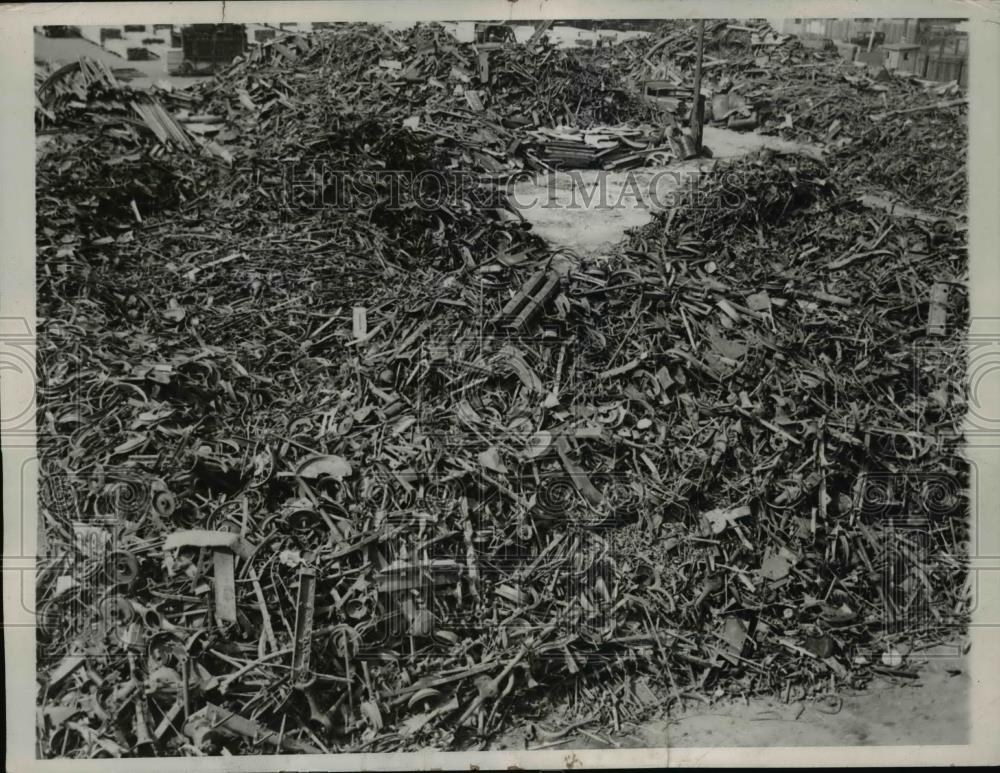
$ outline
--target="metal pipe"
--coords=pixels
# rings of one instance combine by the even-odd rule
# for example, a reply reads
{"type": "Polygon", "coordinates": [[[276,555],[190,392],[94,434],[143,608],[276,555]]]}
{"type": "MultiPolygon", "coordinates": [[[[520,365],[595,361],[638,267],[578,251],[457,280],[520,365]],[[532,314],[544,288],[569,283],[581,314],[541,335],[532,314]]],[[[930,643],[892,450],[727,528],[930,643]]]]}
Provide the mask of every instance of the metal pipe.
{"type": "Polygon", "coordinates": [[[703,18],[698,21],[698,32],[694,81],[693,90],[693,103],[691,113],[691,133],[696,152],[700,154],[702,147],[702,133],[703,105],[701,95],[701,89],[703,54],[705,22],[703,18]]]}

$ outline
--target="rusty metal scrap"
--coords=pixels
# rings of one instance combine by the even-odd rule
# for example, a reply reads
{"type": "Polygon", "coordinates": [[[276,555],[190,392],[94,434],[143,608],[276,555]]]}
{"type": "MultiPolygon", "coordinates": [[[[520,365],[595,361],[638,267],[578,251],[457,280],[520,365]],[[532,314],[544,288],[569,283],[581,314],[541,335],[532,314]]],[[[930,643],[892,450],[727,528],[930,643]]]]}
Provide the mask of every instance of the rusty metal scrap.
{"type": "MultiPolygon", "coordinates": [[[[39,155],[37,209],[39,519],[45,547],[38,570],[39,757],[64,758],[485,748],[530,718],[555,714],[566,727],[532,734],[541,745],[641,720],[660,708],[756,695],[801,695],[827,705],[830,693],[917,671],[907,647],[947,640],[966,623],[961,546],[968,540],[967,464],[960,452],[968,298],[965,218],[908,179],[891,192],[913,208],[865,206],[871,181],[845,149],[824,161],[773,153],[707,166],[697,188],[600,258],[573,259],[557,273],[554,250],[513,215],[495,181],[538,160],[594,166],[674,160],[688,152],[679,138],[649,127],[646,107],[602,61],[659,62],[683,82],[692,50],[687,22],[650,39],[583,54],[539,43],[492,51],[487,82],[474,82],[476,51],[434,25],[395,32],[369,25],[343,25],[311,35],[282,34],[197,88],[137,99],[85,68],[48,84],[36,121],[53,139],[39,155]],[[396,175],[468,171],[461,194],[426,207],[396,175]],[[190,125],[211,126],[213,152],[190,125]]],[[[823,63],[762,24],[709,23],[710,72],[738,77],[767,63],[823,63]]],[[[897,137],[879,150],[844,122],[859,151],[909,169],[925,151],[898,122],[954,121],[959,108],[889,116],[870,127],[897,137]]]]}

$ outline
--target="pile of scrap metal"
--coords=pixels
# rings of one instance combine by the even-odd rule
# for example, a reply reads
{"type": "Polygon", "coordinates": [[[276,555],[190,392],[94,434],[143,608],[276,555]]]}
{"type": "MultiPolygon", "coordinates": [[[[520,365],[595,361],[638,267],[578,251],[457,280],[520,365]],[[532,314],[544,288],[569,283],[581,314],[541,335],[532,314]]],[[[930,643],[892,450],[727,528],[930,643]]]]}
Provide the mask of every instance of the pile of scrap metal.
{"type": "Polygon", "coordinates": [[[53,131],[98,131],[117,126],[117,131],[127,131],[130,125],[143,126],[153,133],[160,143],[189,151],[195,145],[173,115],[166,110],[157,98],[145,92],[132,90],[118,81],[107,65],[101,62],[82,58],[77,61],[58,68],[47,75],[37,75],[36,100],[36,129],[41,135],[53,131]],[[126,107],[139,116],[140,122],[131,117],[126,107]]]}
{"type": "MultiPolygon", "coordinates": [[[[965,208],[968,190],[963,169],[968,143],[966,102],[956,84],[937,84],[878,68],[874,72],[845,61],[829,50],[806,46],[797,38],[775,32],[765,21],[709,21],[706,26],[703,93],[706,123],[742,131],[753,130],[826,148],[826,158],[841,178],[867,179],[871,186],[907,200],[913,207],[929,206],[961,214],[965,208]]],[[[672,95],[693,87],[693,23],[672,20],[657,35],[625,41],[614,47],[611,62],[642,92],[664,90],[664,107],[677,111],[682,124],[689,106],[672,95]]]]}
{"type": "MultiPolygon", "coordinates": [[[[352,25],[311,35],[289,36],[264,44],[215,80],[195,89],[200,112],[216,114],[237,128],[259,121],[270,124],[297,120],[308,100],[319,100],[329,114],[348,115],[378,109],[387,120],[398,122],[442,144],[457,144],[485,171],[497,173],[530,166],[518,151],[523,130],[566,127],[584,131],[594,126],[658,121],[657,112],[628,90],[616,74],[579,60],[573,53],[540,41],[530,46],[504,45],[488,51],[489,68],[480,67],[481,47],[459,43],[438,25],[422,25],[399,33],[368,25],[352,25]],[[337,76],[304,83],[295,75],[298,71],[314,69],[337,76]]],[[[234,155],[240,153],[239,143],[232,143],[234,155]]]]}
{"type": "MultiPolygon", "coordinates": [[[[162,94],[203,152],[183,151],[145,130],[55,134],[37,165],[38,433],[41,550],[38,578],[38,756],[64,758],[474,748],[506,738],[522,718],[557,711],[566,722],[600,719],[599,738],[666,707],[764,694],[821,702],[830,691],[913,677],[922,649],[955,638],[966,622],[963,546],[968,540],[967,464],[957,451],[964,416],[965,228],[871,208],[854,184],[817,161],[761,157],[706,173],[687,198],[607,255],[555,272],[555,254],[497,199],[475,200],[499,169],[519,168],[510,115],[531,113],[549,91],[504,60],[481,90],[483,114],[469,106],[464,69],[474,55],[435,29],[390,34],[361,24],[300,39],[288,35],[189,94],[162,94]],[[399,183],[429,171],[473,186],[426,204],[418,187],[399,183]]],[[[82,115],[128,115],[112,94],[96,97],[82,115]]],[[[609,94],[596,88],[592,100],[569,113],[597,116],[609,94]]]]}
{"type": "MultiPolygon", "coordinates": [[[[792,66],[828,58],[827,53],[808,50],[796,36],[776,32],[766,20],[706,20],[703,69],[707,74],[749,72],[762,67],[792,66]]],[[[656,33],[648,37],[638,37],[623,41],[612,47],[609,64],[620,71],[627,80],[637,83],[650,79],[665,79],[678,86],[690,82],[696,59],[696,21],[676,19],[664,22],[656,33]]]]}
{"type": "Polygon", "coordinates": [[[619,170],[645,166],[668,166],[672,161],[696,158],[699,154],[689,136],[674,126],[656,128],[648,126],[626,127],[596,127],[583,131],[565,128],[526,130],[520,146],[524,153],[526,166],[536,170],[565,168],[619,170]]]}

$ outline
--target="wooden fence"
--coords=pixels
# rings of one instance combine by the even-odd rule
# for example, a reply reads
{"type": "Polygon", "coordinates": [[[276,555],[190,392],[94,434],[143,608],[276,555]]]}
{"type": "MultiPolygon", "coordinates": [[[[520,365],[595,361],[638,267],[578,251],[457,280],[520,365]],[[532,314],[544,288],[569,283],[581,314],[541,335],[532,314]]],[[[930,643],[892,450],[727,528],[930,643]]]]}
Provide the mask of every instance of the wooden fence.
{"type": "Polygon", "coordinates": [[[936,53],[921,53],[917,55],[913,71],[918,77],[929,80],[943,82],[957,81],[960,86],[964,87],[968,86],[968,68],[966,58],[961,56],[947,55],[940,59],[936,53]]]}
{"type": "MultiPolygon", "coordinates": [[[[953,25],[940,20],[920,19],[828,19],[824,20],[801,20],[801,31],[807,36],[822,36],[838,42],[859,41],[854,59],[872,64],[881,63],[885,58],[880,46],[896,43],[911,42],[921,47],[914,58],[898,70],[913,73],[918,77],[939,82],[957,81],[963,87],[968,86],[968,35],[955,30],[953,25]],[[885,37],[868,52],[866,40],[873,30],[885,37]]],[[[788,31],[798,31],[794,25],[788,31]]]]}

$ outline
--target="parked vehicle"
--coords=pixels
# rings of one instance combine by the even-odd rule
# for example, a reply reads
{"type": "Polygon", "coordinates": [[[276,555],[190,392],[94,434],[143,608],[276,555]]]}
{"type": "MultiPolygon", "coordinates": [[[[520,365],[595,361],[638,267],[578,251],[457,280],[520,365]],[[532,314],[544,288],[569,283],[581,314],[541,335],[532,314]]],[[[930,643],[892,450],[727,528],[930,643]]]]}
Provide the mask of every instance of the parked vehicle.
{"type": "Polygon", "coordinates": [[[829,38],[814,36],[800,38],[803,46],[811,50],[826,51],[837,51],[836,46],[833,40],[829,38]]]}
{"type": "Polygon", "coordinates": [[[80,37],[81,35],[79,27],[74,26],[56,25],[49,25],[42,27],[43,35],[47,37],[57,38],[80,37]]]}
{"type": "Polygon", "coordinates": [[[241,55],[246,51],[247,39],[243,25],[231,24],[195,24],[182,27],[179,34],[180,46],[167,51],[167,73],[174,75],[210,74],[221,67],[229,65],[236,57],[241,55]]]}
{"type": "Polygon", "coordinates": [[[499,24],[477,23],[475,27],[475,41],[477,45],[490,44],[512,44],[516,42],[513,30],[509,25],[503,24],[499,24]]]}
{"type": "MultiPolygon", "coordinates": [[[[868,47],[871,32],[857,34],[852,37],[849,42],[856,45],[868,47]]],[[[872,43],[873,47],[881,45],[885,40],[885,33],[880,31],[876,31],[872,43]]]]}
{"type": "Polygon", "coordinates": [[[674,115],[681,120],[687,120],[690,115],[690,110],[693,100],[693,92],[691,88],[678,86],[670,81],[662,80],[650,80],[642,83],[641,93],[644,101],[669,113],[674,115]]]}

